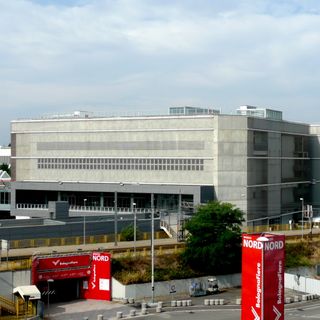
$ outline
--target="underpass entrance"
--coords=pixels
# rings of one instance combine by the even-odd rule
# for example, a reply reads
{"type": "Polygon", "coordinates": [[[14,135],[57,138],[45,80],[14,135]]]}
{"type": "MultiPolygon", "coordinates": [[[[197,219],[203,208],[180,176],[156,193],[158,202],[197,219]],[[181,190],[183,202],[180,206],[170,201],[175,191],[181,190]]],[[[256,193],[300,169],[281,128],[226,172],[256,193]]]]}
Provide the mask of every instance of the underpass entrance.
{"type": "Polygon", "coordinates": [[[64,302],[79,299],[88,299],[111,300],[111,261],[110,254],[106,252],[90,252],[86,253],[63,254],[55,255],[37,256],[33,258],[32,265],[32,283],[38,287],[41,293],[42,300],[46,303],[50,300],[50,302],[64,302]]]}

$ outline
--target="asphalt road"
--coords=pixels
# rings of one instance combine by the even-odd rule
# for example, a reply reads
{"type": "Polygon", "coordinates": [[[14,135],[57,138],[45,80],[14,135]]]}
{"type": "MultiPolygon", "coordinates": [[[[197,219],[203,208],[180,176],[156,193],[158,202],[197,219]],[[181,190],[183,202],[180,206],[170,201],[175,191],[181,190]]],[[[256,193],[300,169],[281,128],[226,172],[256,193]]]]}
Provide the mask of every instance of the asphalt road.
{"type": "MultiPolygon", "coordinates": [[[[130,311],[135,308],[117,303],[88,300],[89,301],[78,301],[71,303],[52,306],[50,313],[50,319],[59,320],[80,320],[88,318],[88,320],[96,320],[99,315],[103,315],[104,319],[116,319],[117,312],[122,312],[124,318],[135,318],[141,320],[147,319],[160,320],[164,319],[187,320],[239,320],[241,315],[240,307],[236,306],[228,306],[221,308],[215,308],[213,307],[205,309],[204,307],[188,309],[178,309],[174,311],[164,311],[160,313],[155,313],[155,309],[148,309],[148,315],[140,315],[140,311],[138,308],[136,317],[129,317],[130,311]]],[[[291,304],[285,311],[285,319],[288,320],[315,319],[320,319],[320,301],[303,304],[301,303],[291,304]]]]}
{"type": "MultiPolygon", "coordinates": [[[[135,305],[123,304],[116,301],[84,300],[78,300],[65,303],[58,303],[50,305],[50,319],[59,320],[81,320],[87,318],[90,320],[96,320],[99,315],[103,315],[104,320],[111,319],[115,320],[118,312],[123,312],[123,318],[151,319],[158,320],[164,319],[187,320],[239,320],[241,313],[241,307],[235,304],[235,299],[240,296],[241,290],[237,288],[227,290],[218,297],[226,298],[227,304],[222,306],[204,306],[204,298],[211,298],[216,296],[197,297],[192,299],[192,307],[171,307],[171,300],[169,296],[163,299],[163,312],[157,314],[155,308],[147,308],[147,315],[141,315],[141,309],[140,305],[135,305]],[[130,313],[133,309],[137,312],[135,317],[130,317],[130,313]]],[[[312,300],[310,301],[293,303],[285,305],[285,320],[320,319],[320,300],[312,300]]],[[[296,293],[286,289],[286,296],[291,296],[296,293]]],[[[45,305],[45,314],[47,314],[47,310],[45,305]]]]}

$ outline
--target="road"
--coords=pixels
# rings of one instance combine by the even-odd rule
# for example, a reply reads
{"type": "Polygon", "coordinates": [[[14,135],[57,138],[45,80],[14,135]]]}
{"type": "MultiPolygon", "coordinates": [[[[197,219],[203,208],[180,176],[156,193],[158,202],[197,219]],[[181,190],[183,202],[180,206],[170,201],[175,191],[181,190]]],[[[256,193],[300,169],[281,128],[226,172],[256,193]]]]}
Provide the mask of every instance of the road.
{"type": "MultiPolygon", "coordinates": [[[[122,312],[124,318],[133,318],[129,316],[131,310],[135,309],[137,314],[134,318],[142,320],[152,319],[155,320],[172,319],[181,320],[240,320],[241,311],[239,306],[234,305],[215,307],[205,307],[200,305],[182,309],[178,308],[173,311],[171,308],[164,308],[162,313],[156,313],[154,309],[148,309],[148,315],[141,315],[141,309],[115,302],[110,302],[93,300],[79,301],[61,304],[54,304],[50,309],[50,319],[59,320],[77,320],[87,318],[90,320],[96,320],[98,315],[103,315],[104,319],[116,319],[117,312],[122,312]]],[[[285,320],[320,319],[320,302],[317,300],[305,303],[300,302],[294,304],[286,305],[285,312],[285,320]]]]}

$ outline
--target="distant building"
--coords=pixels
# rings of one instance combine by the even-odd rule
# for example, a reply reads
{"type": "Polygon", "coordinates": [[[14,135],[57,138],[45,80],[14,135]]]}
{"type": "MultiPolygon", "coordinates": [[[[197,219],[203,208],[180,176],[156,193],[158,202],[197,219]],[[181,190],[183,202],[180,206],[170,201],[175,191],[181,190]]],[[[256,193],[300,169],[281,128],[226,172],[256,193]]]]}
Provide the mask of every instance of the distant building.
{"type": "Polygon", "coordinates": [[[6,171],[0,170],[0,219],[10,218],[10,196],[11,188],[10,186],[11,182],[11,178],[9,174],[6,171]]]}
{"type": "Polygon", "coordinates": [[[241,115],[253,117],[258,117],[273,120],[282,120],[282,112],[277,110],[271,110],[273,109],[254,107],[256,106],[243,105],[245,106],[240,106],[236,111],[237,115],[241,115]]]}
{"type": "MultiPolygon", "coordinates": [[[[151,207],[151,195],[154,195],[155,210],[177,212],[213,200],[231,202],[245,212],[246,224],[288,223],[292,212],[301,212],[301,198],[311,205],[314,176],[310,164],[317,160],[311,158],[311,146],[316,149],[317,139],[311,144],[310,126],[266,117],[214,114],[207,111],[192,110],[188,107],[170,108],[170,115],[158,116],[112,117],[74,116],[12,121],[12,216],[50,217],[49,201],[68,201],[71,214],[75,216],[111,214],[117,203],[117,211],[132,213],[134,209],[142,212],[151,207]]],[[[246,108],[252,112],[258,109],[246,108]]]]}
{"type": "Polygon", "coordinates": [[[0,164],[10,164],[11,148],[9,147],[1,147],[0,145],[0,164]]]}

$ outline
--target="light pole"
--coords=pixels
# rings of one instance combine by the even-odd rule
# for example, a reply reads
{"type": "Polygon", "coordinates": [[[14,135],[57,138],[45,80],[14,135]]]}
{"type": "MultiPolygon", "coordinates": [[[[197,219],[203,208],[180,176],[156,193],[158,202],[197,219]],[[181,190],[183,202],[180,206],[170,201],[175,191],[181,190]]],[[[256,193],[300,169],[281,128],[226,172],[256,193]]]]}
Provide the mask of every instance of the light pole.
{"type": "Polygon", "coordinates": [[[118,212],[117,199],[118,199],[117,195],[117,191],[115,191],[114,194],[114,226],[114,246],[117,246],[118,244],[118,212]]]}
{"type": "Polygon", "coordinates": [[[152,299],[152,303],[154,303],[154,261],[155,263],[154,258],[154,195],[152,192],[151,197],[151,281],[152,299]]]}
{"type": "MultiPolygon", "coordinates": [[[[83,220],[83,243],[85,246],[86,242],[86,216],[85,212],[84,213],[83,220]]],[[[85,211],[86,207],[86,205],[87,199],[85,199],[87,198],[83,199],[84,203],[84,211],[85,211]]]]}
{"type": "Polygon", "coordinates": [[[301,236],[303,240],[303,235],[304,229],[303,231],[304,227],[304,198],[300,198],[300,200],[302,204],[301,211],[302,223],[301,236]]]}
{"type": "Polygon", "coordinates": [[[136,217],[136,203],[132,203],[134,218],[134,256],[136,256],[136,230],[137,226],[136,217]]]}
{"type": "Polygon", "coordinates": [[[52,279],[48,279],[47,282],[47,286],[48,292],[46,293],[48,293],[47,306],[48,320],[49,318],[50,302],[50,283],[52,283],[55,281],[52,279]]]}

